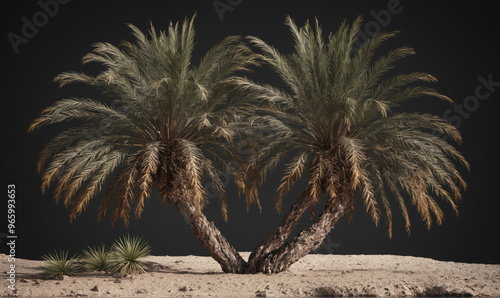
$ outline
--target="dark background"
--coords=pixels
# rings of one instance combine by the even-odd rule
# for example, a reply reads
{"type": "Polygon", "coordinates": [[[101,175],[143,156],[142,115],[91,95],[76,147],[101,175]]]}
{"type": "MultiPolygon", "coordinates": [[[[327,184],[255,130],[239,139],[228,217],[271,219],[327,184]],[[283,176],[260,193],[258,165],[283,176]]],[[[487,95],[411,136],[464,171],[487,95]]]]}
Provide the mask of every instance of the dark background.
{"type": "MultiPolygon", "coordinates": [[[[127,231],[121,223],[111,228],[109,217],[99,224],[96,220],[98,198],[94,198],[87,211],[70,224],[68,213],[62,205],[56,205],[50,194],[42,195],[40,191],[40,176],[36,171],[36,163],[39,153],[47,142],[64,128],[65,124],[48,127],[31,134],[26,133],[29,123],[47,106],[58,99],[74,96],[104,98],[90,88],[74,85],[60,89],[51,81],[58,73],[71,70],[95,73],[99,68],[95,65],[81,66],[81,57],[91,50],[91,44],[100,41],[116,42],[133,39],[125,23],[131,23],[146,31],[151,21],[157,29],[166,29],[170,20],[177,21],[196,12],[197,46],[194,61],[224,37],[231,35],[256,35],[284,52],[293,51],[291,36],[283,22],[289,13],[299,24],[317,16],[325,32],[334,31],[345,17],[351,22],[358,14],[364,14],[365,22],[376,21],[370,11],[386,10],[389,1],[266,1],[244,0],[231,11],[226,11],[220,20],[212,1],[93,1],[73,0],[59,7],[59,12],[15,53],[7,37],[9,32],[21,34],[23,16],[29,19],[42,8],[35,1],[2,0],[0,4],[2,44],[1,74],[2,120],[2,182],[7,200],[7,184],[15,184],[17,195],[16,211],[17,257],[36,259],[55,248],[76,252],[88,245],[111,242],[117,237],[128,233],[142,236],[151,243],[154,255],[202,255],[206,254],[177,210],[172,206],[165,210],[155,194],[151,199],[140,221],[133,219],[127,231]]],[[[499,235],[498,154],[498,90],[459,123],[464,140],[459,148],[471,164],[471,173],[460,168],[469,186],[459,206],[460,216],[455,216],[449,206],[444,206],[446,218],[442,226],[434,226],[428,232],[412,207],[412,234],[408,238],[396,206],[394,212],[394,237],[388,239],[385,226],[374,227],[359,198],[353,220],[348,224],[345,219],[340,221],[318,253],[356,254],[388,254],[409,255],[464,262],[500,263],[499,235]]],[[[500,81],[499,60],[499,28],[497,11],[492,2],[400,0],[402,11],[394,15],[385,29],[403,31],[398,37],[391,40],[384,49],[405,45],[415,48],[418,54],[401,62],[398,66],[401,72],[424,71],[433,74],[440,80],[436,88],[462,105],[466,96],[473,95],[479,83],[478,76],[487,77],[491,74],[494,81],[500,81]]],[[[263,207],[262,214],[254,205],[247,214],[242,198],[238,198],[232,183],[228,184],[229,222],[223,222],[217,201],[210,203],[204,210],[238,251],[250,251],[278,225],[280,217],[274,209],[273,195],[280,178],[278,169],[262,187],[260,194],[263,207]]],[[[441,115],[451,106],[435,100],[417,99],[404,106],[405,110],[429,112],[441,115]]],[[[282,86],[280,81],[268,69],[259,69],[254,75],[260,81],[282,86]]],[[[298,184],[285,200],[284,211],[302,190],[298,184]]],[[[7,220],[2,220],[1,233],[7,232],[7,220]]],[[[2,216],[6,216],[6,202],[0,206],[2,216]]],[[[306,217],[301,223],[302,228],[309,222],[306,217]]],[[[1,252],[8,251],[2,242],[1,252]]]]}

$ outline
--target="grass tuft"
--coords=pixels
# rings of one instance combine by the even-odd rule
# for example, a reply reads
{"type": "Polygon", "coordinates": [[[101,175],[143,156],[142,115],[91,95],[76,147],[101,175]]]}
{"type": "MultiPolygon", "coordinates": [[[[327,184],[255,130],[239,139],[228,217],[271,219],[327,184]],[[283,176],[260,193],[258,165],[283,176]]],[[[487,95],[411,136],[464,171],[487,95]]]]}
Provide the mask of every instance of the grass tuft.
{"type": "Polygon", "coordinates": [[[59,251],[56,250],[54,253],[50,253],[42,256],[44,263],[42,266],[44,273],[51,277],[56,277],[64,275],[73,275],[78,271],[74,257],[68,258],[68,251],[61,250],[59,251]]]}
{"type": "Polygon", "coordinates": [[[151,251],[150,245],[140,237],[131,237],[127,235],[116,240],[112,247],[110,254],[110,259],[111,271],[120,275],[131,274],[138,274],[143,273],[147,270],[147,265],[140,261],[140,259],[149,255],[151,251]]]}
{"type": "Polygon", "coordinates": [[[83,264],[83,268],[87,271],[109,271],[111,266],[109,259],[110,254],[108,250],[104,244],[100,245],[102,246],[96,247],[92,247],[88,246],[87,249],[83,250],[81,260],[83,264]]]}

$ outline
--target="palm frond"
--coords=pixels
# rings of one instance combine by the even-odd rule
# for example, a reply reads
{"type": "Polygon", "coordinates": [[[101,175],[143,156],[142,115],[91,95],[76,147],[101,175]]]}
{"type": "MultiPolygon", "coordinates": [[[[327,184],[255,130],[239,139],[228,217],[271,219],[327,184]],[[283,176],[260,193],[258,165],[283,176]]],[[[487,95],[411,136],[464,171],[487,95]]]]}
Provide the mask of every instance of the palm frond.
{"type": "Polygon", "coordinates": [[[30,132],[44,125],[53,124],[70,120],[85,120],[87,121],[104,119],[109,117],[113,117],[124,120],[124,115],[95,100],[84,98],[82,99],[62,99],[43,111],[41,116],[32,123],[29,128],[30,132]]]}
{"type": "Polygon", "coordinates": [[[147,145],[140,153],[140,166],[139,166],[141,170],[140,177],[138,182],[140,191],[138,197],[137,195],[137,200],[135,212],[135,215],[138,219],[141,216],[144,206],[145,201],[150,195],[154,180],[154,176],[155,176],[159,168],[159,164],[160,160],[159,156],[161,152],[161,142],[155,142],[147,145]]]}
{"type": "Polygon", "coordinates": [[[284,175],[281,180],[281,183],[277,189],[277,193],[275,197],[276,201],[276,210],[281,213],[282,204],[282,200],[285,195],[289,190],[302,175],[306,166],[307,166],[309,156],[309,152],[303,151],[302,153],[297,155],[288,165],[284,175]]]}
{"type": "Polygon", "coordinates": [[[185,163],[187,180],[188,186],[191,191],[193,195],[193,201],[197,212],[201,212],[203,206],[205,201],[206,193],[201,182],[201,178],[203,174],[203,168],[202,164],[203,154],[201,150],[193,143],[186,140],[179,140],[180,147],[183,153],[183,158],[185,163]]]}

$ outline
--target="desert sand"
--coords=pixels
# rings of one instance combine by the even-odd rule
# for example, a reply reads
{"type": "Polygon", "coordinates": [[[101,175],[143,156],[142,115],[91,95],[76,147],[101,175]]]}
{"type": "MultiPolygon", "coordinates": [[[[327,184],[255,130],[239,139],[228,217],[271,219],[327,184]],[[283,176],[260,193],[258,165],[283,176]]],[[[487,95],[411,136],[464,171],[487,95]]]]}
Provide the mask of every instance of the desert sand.
{"type": "MultiPolygon", "coordinates": [[[[1,295],[38,297],[59,296],[110,296],[125,297],[138,296],[157,297],[180,296],[250,297],[261,296],[281,297],[304,296],[492,296],[500,296],[500,265],[474,264],[438,261],[419,257],[388,255],[314,255],[310,254],[293,265],[288,271],[277,274],[258,274],[250,275],[224,274],[217,263],[211,257],[189,256],[150,256],[144,259],[152,268],[146,274],[117,277],[102,272],[90,273],[81,273],[75,276],[65,276],[60,279],[45,279],[41,273],[41,261],[16,259],[16,292],[7,288],[9,282],[3,277],[1,281],[1,295]]],[[[9,263],[6,255],[0,255],[1,270],[4,274],[8,269],[9,263]]],[[[242,256],[247,259],[250,254],[244,252],[242,256]]]]}

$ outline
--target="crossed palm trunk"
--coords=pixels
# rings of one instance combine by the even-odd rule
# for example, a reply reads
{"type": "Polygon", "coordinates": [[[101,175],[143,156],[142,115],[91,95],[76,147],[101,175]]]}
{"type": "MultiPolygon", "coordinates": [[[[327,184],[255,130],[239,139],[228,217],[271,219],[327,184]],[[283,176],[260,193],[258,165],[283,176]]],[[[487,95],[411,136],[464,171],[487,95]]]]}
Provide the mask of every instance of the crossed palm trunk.
{"type": "MultiPolygon", "coordinates": [[[[276,238],[275,243],[271,243],[271,245],[278,248],[266,254],[261,255],[259,262],[254,263],[252,272],[277,273],[287,270],[291,265],[312,251],[318,248],[340,218],[345,214],[347,206],[344,198],[334,197],[330,197],[327,201],[326,205],[321,214],[311,225],[303,230],[296,236],[284,245],[282,239],[285,237],[276,238]]],[[[288,227],[291,223],[285,223],[288,227]]]]}
{"type": "MultiPolygon", "coordinates": [[[[331,160],[331,164],[338,164],[331,167],[330,177],[326,180],[332,182],[332,187],[324,180],[321,186],[320,190],[329,190],[325,205],[320,216],[315,219],[308,227],[299,232],[297,236],[285,243],[291,233],[296,227],[301,217],[310,207],[313,212],[317,202],[309,192],[309,188],[296,200],[283,218],[277,229],[254,249],[249,258],[249,264],[247,272],[252,273],[262,272],[267,273],[277,273],[286,270],[295,262],[312,251],[318,248],[340,218],[351,211],[353,205],[355,192],[352,187],[352,182],[349,176],[349,171],[341,166],[346,163],[331,160]]],[[[312,171],[318,167],[313,166],[312,171]]]]}
{"type": "Polygon", "coordinates": [[[315,222],[303,230],[295,237],[285,244],[286,240],[297,224],[299,219],[308,208],[307,200],[301,197],[292,207],[286,215],[277,229],[253,251],[247,263],[221,233],[213,223],[209,221],[203,213],[197,213],[194,204],[189,200],[174,200],[174,203],[180,212],[189,222],[195,236],[201,243],[204,248],[220,265],[222,270],[226,273],[278,273],[288,269],[295,262],[320,246],[324,239],[330,232],[338,220],[345,214],[347,198],[332,197],[327,200],[325,208],[315,222]]]}
{"type": "Polygon", "coordinates": [[[334,227],[335,223],[346,213],[346,205],[345,200],[333,197],[328,199],[322,214],[310,226],[304,229],[296,236],[287,243],[285,241],[296,226],[301,216],[309,207],[304,199],[299,199],[292,207],[290,211],[286,214],[279,227],[253,251],[249,259],[248,273],[278,273],[288,269],[295,262],[320,246],[324,239],[334,227]]]}
{"type": "Polygon", "coordinates": [[[291,206],[291,207],[284,217],[276,230],[256,247],[249,257],[247,272],[251,273],[253,272],[257,272],[263,259],[271,253],[277,250],[284,243],[298,223],[299,220],[303,214],[308,208],[310,204],[304,194],[291,206]]]}
{"type": "Polygon", "coordinates": [[[278,273],[286,270],[295,262],[320,246],[324,239],[330,232],[336,223],[349,209],[353,201],[354,192],[349,186],[349,182],[337,185],[337,193],[328,197],[324,208],[320,216],[308,227],[304,229],[296,236],[289,241],[285,243],[291,233],[296,227],[300,219],[307,209],[312,207],[312,200],[305,192],[292,206],[282,220],[279,226],[272,234],[256,247],[251,254],[247,263],[221,233],[216,227],[213,222],[209,222],[203,213],[197,211],[191,200],[181,199],[172,200],[181,213],[189,222],[195,236],[206,250],[220,265],[223,271],[227,273],[278,273]]]}

